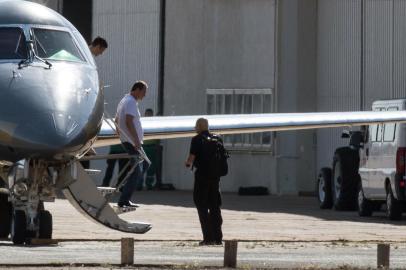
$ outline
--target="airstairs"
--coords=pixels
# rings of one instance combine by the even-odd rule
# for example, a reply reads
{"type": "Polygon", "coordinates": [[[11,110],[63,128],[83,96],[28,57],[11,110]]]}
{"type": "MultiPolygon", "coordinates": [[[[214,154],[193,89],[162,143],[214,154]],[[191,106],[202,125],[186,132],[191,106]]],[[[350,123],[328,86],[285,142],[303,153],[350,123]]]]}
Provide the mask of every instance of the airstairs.
{"type": "MultiPolygon", "coordinates": [[[[134,207],[112,207],[108,201],[109,195],[117,192],[117,188],[105,188],[97,187],[92,179],[81,165],[80,162],[76,162],[65,168],[62,172],[62,179],[65,179],[62,190],[64,195],[75,208],[81,213],[95,222],[103,225],[112,229],[124,232],[142,234],[148,232],[152,227],[152,225],[144,222],[128,222],[120,218],[118,214],[127,213],[137,209],[134,207]]],[[[104,157],[96,157],[90,159],[100,159],[104,157]]],[[[110,154],[108,158],[112,158],[110,154]]]]}

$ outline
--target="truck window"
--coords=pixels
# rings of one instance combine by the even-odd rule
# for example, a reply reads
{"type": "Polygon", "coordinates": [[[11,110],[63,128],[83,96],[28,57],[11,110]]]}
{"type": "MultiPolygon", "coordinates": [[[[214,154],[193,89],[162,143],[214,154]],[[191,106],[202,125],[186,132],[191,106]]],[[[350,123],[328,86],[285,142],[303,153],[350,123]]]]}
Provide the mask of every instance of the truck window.
{"type": "MultiPolygon", "coordinates": [[[[386,142],[390,142],[394,141],[395,137],[396,127],[396,123],[388,123],[384,125],[384,131],[383,140],[386,142]]],[[[388,111],[396,111],[399,109],[396,107],[390,107],[389,106],[388,111]]]]}
{"type": "Polygon", "coordinates": [[[377,135],[377,140],[375,141],[380,142],[382,141],[382,134],[383,126],[382,124],[378,124],[377,135]]]}
{"type": "Polygon", "coordinates": [[[377,140],[377,126],[379,125],[370,125],[369,129],[370,139],[371,142],[376,142],[377,140]]]}
{"type": "MultiPolygon", "coordinates": [[[[384,124],[378,124],[377,127],[377,135],[376,140],[377,142],[381,142],[382,141],[383,125],[384,124]]],[[[385,108],[376,108],[376,111],[385,111],[385,108]]]]}

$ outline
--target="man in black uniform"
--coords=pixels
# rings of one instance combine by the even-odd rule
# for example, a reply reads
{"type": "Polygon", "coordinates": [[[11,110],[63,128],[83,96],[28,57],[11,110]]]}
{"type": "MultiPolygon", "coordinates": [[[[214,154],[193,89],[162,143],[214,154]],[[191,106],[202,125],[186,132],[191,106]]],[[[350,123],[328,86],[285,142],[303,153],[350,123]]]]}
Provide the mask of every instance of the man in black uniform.
{"type": "Polygon", "coordinates": [[[209,131],[207,118],[199,118],[196,123],[195,130],[199,134],[192,138],[190,150],[190,153],[185,163],[186,167],[196,167],[195,176],[193,199],[198,212],[200,222],[203,236],[203,241],[199,242],[199,245],[222,245],[222,231],[221,227],[222,223],[222,219],[220,207],[221,205],[221,197],[219,189],[220,177],[210,177],[208,171],[208,160],[209,158],[205,149],[205,144],[207,141],[207,137],[211,135],[209,131]]]}

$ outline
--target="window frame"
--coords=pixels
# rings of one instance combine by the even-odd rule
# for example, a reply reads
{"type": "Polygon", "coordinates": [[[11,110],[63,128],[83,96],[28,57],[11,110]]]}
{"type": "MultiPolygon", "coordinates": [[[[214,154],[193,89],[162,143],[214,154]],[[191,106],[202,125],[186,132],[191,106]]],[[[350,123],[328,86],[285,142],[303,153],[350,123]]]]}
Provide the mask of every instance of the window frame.
{"type": "MultiPolygon", "coordinates": [[[[16,29],[20,30],[24,37],[25,38],[25,42],[27,42],[27,38],[25,30],[21,25],[0,25],[0,29],[8,28],[9,29],[16,29]]],[[[26,59],[27,58],[9,58],[7,59],[0,59],[0,62],[20,61],[26,59]]],[[[26,52],[28,58],[28,49],[26,52]]]]}
{"type": "MultiPolygon", "coordinates": [[[[272,113],[274,109],[274,98],[273,89],[267,88],[262,89],[206,89],[206,108],[207,114],[243,114],[247,113],[251,114],[262,113],[272,113]],[[261,107],[260,111],[255,110],[255,96],[260,96],[261,107]],[[246,97],[250,95],[250,108],[246,107],[246,97]],[[226,105],[227,96],[231,96],[230,105],[226,105]],[[238,104],[237,98],[241,97],[241,103],[238,104]],[[264,100],[268,97],[269,104],[264,100]],[[266,104],[268,108],[265,108],[266,104]]],[[[224,143],[227,148],[232,151],[255,152],[272,152],[274,141],[274,132],[257,132],[259,133],[237,134],[224,135],[224,143]],[[264,135],[269,135],[269,143],[264,143],[264,135]]]]}
{"type": "Polygon", "coordinates": [[[43,58],[49,61],[63,62],[76,63],[82,64],[85,63],[89,63],[85,53],[84,53],[79,45],[79,44],[75,37],[69,28],[61,27],[50,26],[36,25],[31,25],[29,30],[29,34],[32,41],[34,41],[34,35],[35,37],[34,30],[37,29],[63,32],[68,34],[81,57],[80,61],[75,61],[69,60],[63,59],[65,60],[47,58],[43,58]]]}
{"type": "MultiPolygon", "coordinates": [[[[384,124],[383,130],[383,134],[382,138],[383,142],[394,142],[396,135],[395,137],[397,127],[397,123],[386,123],[388,124],[384,124]],[[393,129],[392,136],[391,140],[386,140],[385,137],[386,133],[386,129],[387,125],[393,125],[393,129]]],[[[399,108],[395,106],[390,106],[392,107],[388,107],[386,111],[399,111],[399,108]]]]}
{"type": "MultiPolygon", "coordinates": [[[[369,131],[370,135],[370,139],[371,143],[381,143],[383,140],[383,126],[380,122],[379,124],[370,125],[370,129],[369,131]],[[375,132],[375,136],[373,139],[373,132],[372,132],[374,128],[376,129],[375,132]],[[380,134],[380,140],[378,140],[378,134],[380,134]]],[[[386,110],[385,107],[377,107],[372,110],[374,111],[384,111],[386,110]]]]}

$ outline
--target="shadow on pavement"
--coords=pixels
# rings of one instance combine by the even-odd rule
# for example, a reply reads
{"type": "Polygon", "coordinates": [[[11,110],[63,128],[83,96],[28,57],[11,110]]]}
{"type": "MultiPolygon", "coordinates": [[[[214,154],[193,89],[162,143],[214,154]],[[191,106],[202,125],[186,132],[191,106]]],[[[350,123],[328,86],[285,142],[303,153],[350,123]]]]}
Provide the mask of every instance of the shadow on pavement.
{"type": "MultiPolygon", "coordinates": [[[[223,204],[221,208],[225,210],[259,212],[266,213],[281,213],[310,216],[325,220],[349,221],[356,222],[401,225],[406,225],[406,220],[400,221],[391,221],[386,218],[384,211],[374,212],[373,217],[359,217],[357,211],[346,211],[324,210],[320,209],[316,197],[302,196],[291,196],[287,195],[281,196],[272,195],[264,196],[240,196],[236,193],[223,193],[222,198],[223,204]]],[[[133,197],[134,201],[141,204],[154,205],[165,205],[179,207],[194,207],[192,197],[193,195],[191,191],[136,191],[133,197]]]]}

